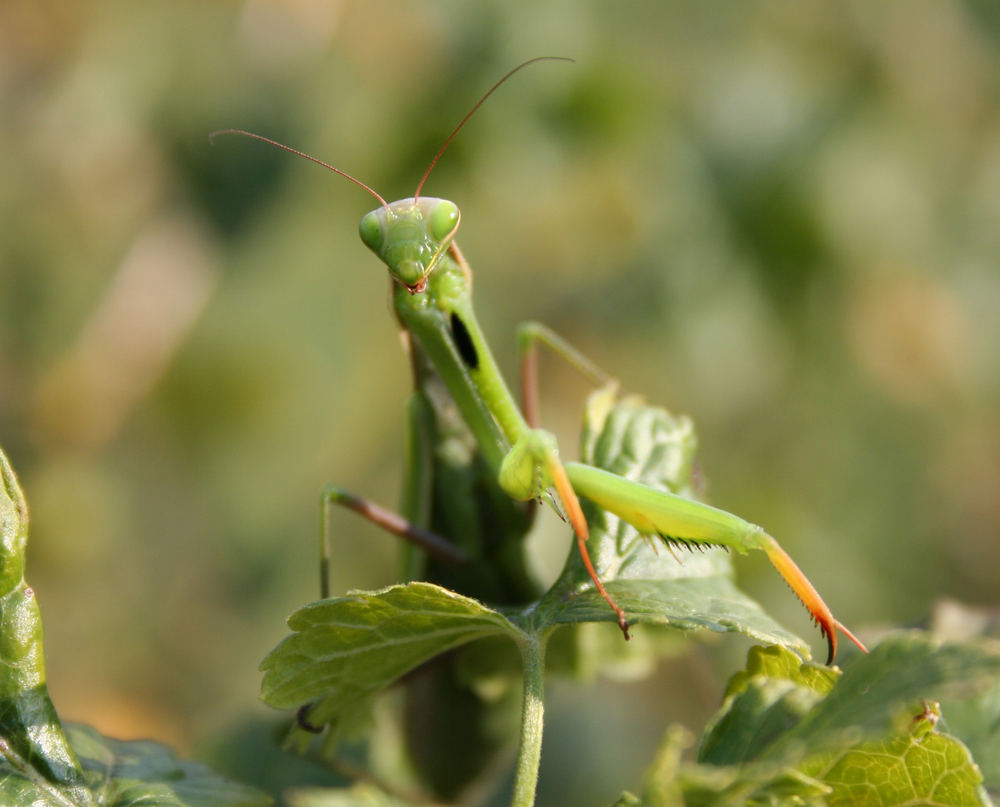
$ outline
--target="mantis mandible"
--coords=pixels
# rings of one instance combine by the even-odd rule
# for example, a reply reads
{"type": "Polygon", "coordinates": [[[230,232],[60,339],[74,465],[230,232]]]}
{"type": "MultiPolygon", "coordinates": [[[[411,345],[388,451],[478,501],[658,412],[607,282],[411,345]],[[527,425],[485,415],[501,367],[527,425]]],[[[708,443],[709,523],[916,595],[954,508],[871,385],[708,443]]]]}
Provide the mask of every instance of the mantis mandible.
{"type": "MultiPolygon", "coordinates": [[[[813,585],[776,540],[762,528],[724,510],[639,484],[587,464],[561,461],[555,437],[537,426],[534,405],[522,410],[511,393],[486,342],[472,308],[471,268],[454,241],[462,218],[458,207],[450,200],[421,196],[426,180],[448,145],[488,96],[517,71],[537,61],[561,57],[537,57],[514,68],[488,90],[450,134],[429,165],[411,197],[390,203],[367,185],[338,168],[261,135],[237,129],[220,130],[211,135],[236,134],[260,140],[315,162],[359,185],[380,203],[360,220],[360,238],[389,269],[395,315],[407,335],[439,376],[502,490],[515,501],[549,500],[572,526],[583,562],[596,588],[614,612],[625,639],[629,638],[628,616],[607,591],[592,565],[587,547],[588,527],[578,500],[582,496],[634,526],[642,534],[662,539],[667,545],[722,546],[742,553],[761,549],[808,610],[828,642],[828,665],[836,655],[838,629],[866,653],[864,645],[834,616],[813,585]]],[[[418,525],[344,493],[333,491],[331,499],[348,506],[435,554],[458,562],[462,557],[449,543],[418,525]]],[[[525,342],[544,341],[579,366],[587,361],[546,331],[535,331],[525,342]]],[[[522,362],[522,382],[527,400],[533,400],[532,361],[522,362]]],[[[522,357],[534,355],[522,345],[522,357]]]]}

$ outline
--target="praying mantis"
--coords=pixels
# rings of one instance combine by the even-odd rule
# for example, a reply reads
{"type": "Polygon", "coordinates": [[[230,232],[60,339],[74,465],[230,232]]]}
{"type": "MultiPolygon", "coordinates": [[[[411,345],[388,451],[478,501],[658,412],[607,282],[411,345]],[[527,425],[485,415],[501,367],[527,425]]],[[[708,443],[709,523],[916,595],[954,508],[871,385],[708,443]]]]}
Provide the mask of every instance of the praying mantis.
{"type": "MultiPolygon", "coordinates": [[[[579,552],[595,587],[614,614],[626,641],[629,637],[628,616],[608,592],[592,565],[588,549],[589,530],[579,502],[581,496],[635,527],[642,534],[676,547],[721,546],[743,554],[761,549],[812,615],[828,644],[828,665],[835,659],[839,631],[866,653],[864,645],[834,616],[814,586],[775,539],[762,528],[724,510],[635,482],[585,463],[561,461],[555,436],[537,425],[535,346],[543,342],[600,383],[615,383],[560,338],[538,325],[521,330],[523,409],[514,398],[488,346],[472,307],[472,271],[455,240],[461,221],[460,209],[451,201],[421,195],[429,175],[448,145],[485,100],[517,71],[535,62],[560,57],[539,57],[516,66],[488,90],[449,135],[420,180],[412,197],[390,203],[366,184],[334,166],[258,134],[238,129],[221,130],[211,135],[234,134],[257,139],[322,165],[366,190],[380,205],[362,218],[359,229],[362,241],[388,267],[394,311],[409,350],[417,387],[438,387],[467,430],[491,478],[491,489],[509,497],[505,515],[523,535],[531,518],[519,503],[548,500],[572,526],[579,552]]],[[[420,503],[420,480],[415,476],[404,494],[404,515],[397,515],[334,487],[324,492],[324,502],[342,504],[411,541],[436,558],[459,564],[470,559],[461,548],[427,528],[426,509],[420,503]]],[[[513,579],[528,582],[523,569],[514,569],[513,579]]],[[[411,425],[423,417],[411,409],[411,425]]],[[[524,594],[514,591],[507,594],[517,601],[524,594]]],[[[324,572],[324,596],[328,578],[324,572]]]]}

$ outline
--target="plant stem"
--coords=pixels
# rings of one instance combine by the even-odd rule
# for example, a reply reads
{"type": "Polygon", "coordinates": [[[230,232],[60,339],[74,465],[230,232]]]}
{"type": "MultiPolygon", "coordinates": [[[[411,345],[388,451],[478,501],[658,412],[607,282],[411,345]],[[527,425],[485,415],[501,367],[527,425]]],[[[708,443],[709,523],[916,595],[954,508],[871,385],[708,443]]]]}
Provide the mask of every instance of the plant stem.
{"type": "Polygon", "coordinates": [[[546,636],[530,635],[520,646],[523,664],[523,701],[520,742],[511,807],[533,807],[541,755],[544,713],[543,695],[546,636]]]}

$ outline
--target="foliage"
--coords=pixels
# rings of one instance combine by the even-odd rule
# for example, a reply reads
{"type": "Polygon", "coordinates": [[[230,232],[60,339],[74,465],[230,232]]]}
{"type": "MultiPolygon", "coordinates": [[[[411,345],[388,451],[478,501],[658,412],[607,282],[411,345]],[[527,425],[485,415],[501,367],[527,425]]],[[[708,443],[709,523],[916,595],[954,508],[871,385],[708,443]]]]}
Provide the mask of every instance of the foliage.
{"type": "MultiPolygon", "coordinates": [[[[653,807],[672,805],[900,804],[989,805],[983,774],[960,739],[940,730],[940,699],[994,698],[1000,670],[1000,645],[985,639],[942,643],[918,632],[887,637],[868,655],[855,655],[842,671],[801,661],[804,645],[774,624],[738,590],[718,587],[731,579],[724,556],[709,557],[705,563],[681,564],[621,523],[594,509],[589,515],[599,567],[636,623],[652,622],[680,630],[738,630],[770,644],[751,649],[745,669],[731,678],[722,707],[705,728],[693,763],[680,760],[691,736],[681,727],[670,727],[638,795],[624,791],[615,805],[653,807]]],[[[263,699],[276,708],[298,709],[304,730],[352,720],[385,690],[437,656],[457,663],[449,651],[487,639],[511,641],[524,660],[524,718],[514,804],[533,804],[538,758],[525,756],[524,748],[540,749],[545,647],[557,627],[615,619],[603,601],[595,600],[591,580],[573,552],[562,575],[536,603],[496,608],[425,581],[318,601],[300,609],[288,620],[292,633],[263,661],[263,699]]],[[[252,807],[270,802],[263,794],[220,777],[199,764],[181,761],[156,742],[115,742],[84,726],[62,726],[47,694],[42,656],[42,628],[37,604],[23,574],[28,522],[25,499],[4,454],[0,454],[2,551],[0,569],[0,636],[4,653],[0,718],[0,795],[10,806],[67,807],[158,805],[165,807],[252,807]]],[[[689,423],[631,397],[618,402],[607,388],[591,396],[584,428],[585,456],[647,483],[689,492],[694,442],[689,423]]],[[[288,795],[292,807],[402,807],[415,803],[403,787],[370,782],[339,790],[301,789],[288,795]]],[[[1000,741],[989,715],[967,726],[981,747],[1000,741]]],[[[495,676],[502,665],[495,640],[478,665],[495,676]]]]}
{"type": "MultiPolygon", "coordinates": [[[[684,730],[671,728],[639,796],[624,793],[618,803],[650,805],[829,804],[923,802],[952,805],[988,804],[981,773],[961,740],[935,730],[941,713],[934,699],[980,693],[1000,676],[1000,645],[986,642],[942,644],[916,632],[887,638],[870,654],[853,658],[843,671],[804,662],[783,645],[803,649],[774,625],[771,635],[737,617],[728,599],[708,595],[698,584],[720,573],[710,561],[708,578],[659,551],[626,526],[597,511],[590,513],[594,546],[609,587],[637,622],[654,621],[680,629],[740,630],[772,644],[752,649],[746,668],[731,679],[723,706],[704,731],[695,763],[680,763],[680,753],[688,743],[684,730]]],[[[374,592],[357,592],[304,606],[288,620],[292,632],[264,661],[263,699],[275,708],[304,708],[309,726],[331,724],[423,664],[455,648],[488,637],[504,637],[520,648],[525,658],[525,689],[532,686],[528,651],[546,643],[556,626],[590,620],[613,621],[612,613],[591,591],[592,584],[574,552],[563,575],[538,601],[519,608],[496,609],[428,583],[415,582],[374,592]]],[[[606,389],[591,397],[584,431],[585,457],[598,463],[628,457],[616,470],[647,482],[686,490],[694,444],[688,423],[632,398],[613,404],[606,389]]],[[[302,795],[303,804],[382,803],[367,784],[359,789],[302,795]]]]}
{"type": "Polygon", "coordinates": [[[47,694],[42,647],[42,625],[37,602],[23,575],[28,532],[28,510],[23,494],[5,455],[0,451],[0,661],[0,802],[7,807],[197,807],[258,807],[272,802],[268,796],[218,776],[199,764],[178,760],[169,750],[154,742],[121,742],[109,739],[88,728],[62,725],[47,694]]]}
{"type": "Polygon", "coordinates": [[[855,658],[844,669],[818,669],[780,648],[753,648],[745,670],[733,677],[724,704],[700,740],[696,763],[680,763],[680,753],[690,738],[677,727],[669,731],[639,796],[623,794],[620,805],[722,805],[769,804],[881,805],[900,804],[978,805],[991,803],[983,787],[983,775],[960,739],[938,731],[941,707],[927,699],[958,692],[966,694],[992,686],[998,673],[1000,645],[983,643],[944,645],[912,632],[887,638],[869,655],[855,658]]]}

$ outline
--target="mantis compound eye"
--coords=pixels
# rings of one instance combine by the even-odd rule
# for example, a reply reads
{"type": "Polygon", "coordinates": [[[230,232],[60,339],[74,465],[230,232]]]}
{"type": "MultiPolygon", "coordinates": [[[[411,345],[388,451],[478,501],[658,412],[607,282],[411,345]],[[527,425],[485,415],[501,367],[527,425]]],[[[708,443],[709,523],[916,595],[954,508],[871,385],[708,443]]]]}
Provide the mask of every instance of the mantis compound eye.
{"type": "Polygon", "coordinates": [[[439,242],[444,241],[454,234],[458,227],[460,219],[460,210],[454,203],[447,200],[440,200],[434,207],[429,219],[429,230],[433,239],[439,242]]]}
{"type": "Polygon", "coordinates": [[[384,242],[384,231],[379,214],[380,211],[372,211],[364,216],[360,223],[359,230],[360,236],[365,245],[377,254],[380,252],[384,242]]]}

